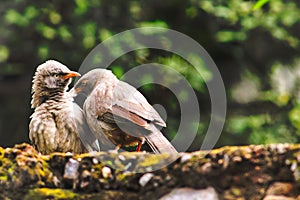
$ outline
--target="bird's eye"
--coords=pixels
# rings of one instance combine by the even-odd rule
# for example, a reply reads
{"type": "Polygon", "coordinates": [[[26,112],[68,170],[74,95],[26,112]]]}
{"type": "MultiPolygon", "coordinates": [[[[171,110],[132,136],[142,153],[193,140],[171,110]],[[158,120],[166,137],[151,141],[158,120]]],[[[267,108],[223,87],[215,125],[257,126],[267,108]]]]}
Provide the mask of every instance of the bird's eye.
{"type": "Polygon", "coordinates": [[[58,78],[60,76],[57,74],[52,75],[56,78],[58,78]]]}
{"type": "Polygon", "coordinates": [[[81,83],[82,86],[86,86],[87,84],[87,80],[83,80],[81,83]]]}

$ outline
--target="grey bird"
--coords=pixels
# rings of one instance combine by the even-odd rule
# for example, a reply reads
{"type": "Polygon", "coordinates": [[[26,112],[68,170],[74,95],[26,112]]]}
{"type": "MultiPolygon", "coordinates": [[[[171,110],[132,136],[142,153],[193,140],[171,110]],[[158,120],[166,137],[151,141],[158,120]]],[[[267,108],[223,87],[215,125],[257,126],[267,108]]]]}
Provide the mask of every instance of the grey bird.
{"type": "Polygon", "coordinates": [[[160,131],[160,128],[166,126],[166,124],[157,112],[148,102],[142,94],[132,86],[125,82],[118,80],[116,76],[109,70],[103,69],[94,69],[82,76],[76,83],[70,92],[76,95],[80,95],[86,98],[83,105],[83,109],[88,123],[91,130],[100,141],[102,150],[114,149],[118,149],[122,147],[137,145],[137,151],[139,151],[143,142],[146,141],[153,151],[155,153],[168,153],[172,154],[177,153],[176,149],[173,146],[164,136],[160,131]]]}
{"type": "Polygon", "coordinates": [[[53,60],[49,60],[37,67],[33,80],[32,91],[32,97],[31,106],[34,110],[34,112],[31,116],[31,120],[29,126],[29,137],[33,145],[43,154],[48,154],[54,152],[64,152],[81,153],[100,149],[96,139],[86,123],[84,114],[80,107],[77,104],[73,103],[73,97],[67,92],[68,86],[71,82],[72,77],[75,77],[81,75],[79,73],[69,70],[65,65],[53,60]]]}

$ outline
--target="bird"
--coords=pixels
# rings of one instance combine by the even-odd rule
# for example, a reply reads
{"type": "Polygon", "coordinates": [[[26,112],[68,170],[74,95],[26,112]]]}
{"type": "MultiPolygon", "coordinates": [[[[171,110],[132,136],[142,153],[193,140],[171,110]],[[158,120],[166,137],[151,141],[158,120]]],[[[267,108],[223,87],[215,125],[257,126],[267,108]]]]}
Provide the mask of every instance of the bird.
{"type": "Polygon", "coordinates": [[[113,149],[117,150],[123,147],[137,145],[136,151],[140,151],[145,140],[154,153],[166,153],[175,154],[177,151],[164,135],[160,132],[160,128],[166,127],[166,124],[157,112],[148,102],[144,96],[135,88],[129,84],[120,80],[109,70],[100,68],[96,68],[83,75],[75,84],[70,92],[75,96],[83,96],[85,99],[83,104],[83,108],[87,122],[94,135],[98,135],[101,144],[101,148],[106,150],[113,149]]]}
{"type": "Polygon", "coordinates": [[[29,137],[31,142],[36,149],[43,154],[48,154],[54,152],[60,152],[83,153],[90,151],[96,151],[100,150],[97,138],[95,138],[86,122],[83,110],[75,103],[73,101],[73,96],[67,92],[68,87],[74,77],[80,76],[79,72],[72,71],[66,66],[55,60],[48,60],[37,67],[32,82],[32,95],[31,106],[34,110],[29,125],[29,137]]]}

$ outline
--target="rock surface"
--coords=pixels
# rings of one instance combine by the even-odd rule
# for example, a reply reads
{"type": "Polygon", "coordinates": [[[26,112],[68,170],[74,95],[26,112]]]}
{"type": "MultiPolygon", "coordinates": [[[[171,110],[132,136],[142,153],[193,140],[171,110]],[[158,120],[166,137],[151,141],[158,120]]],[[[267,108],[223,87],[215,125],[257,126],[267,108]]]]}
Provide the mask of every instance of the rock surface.
{"type": "Polygon", "coordinates": [[[42,155],[37,152],[29,144],[19,144],[12,148],[0,148],[0,199],[79,199],[132,199],[170,199],[170,194],[174,200],[181,195],[192,195],[196,200],[198,195],[206,195],[212,199],[300,199],[300,144],[253,145],[240,147],[234,146],[217,149],[210,151],[201,151],[189,153],[181,153],[177,159],[165,154],[156,155],[148,153],[125,152],[121,153],[111,152],[102,152],[76,155],[59,153],[55,153],[48,155],[42,155]]]}

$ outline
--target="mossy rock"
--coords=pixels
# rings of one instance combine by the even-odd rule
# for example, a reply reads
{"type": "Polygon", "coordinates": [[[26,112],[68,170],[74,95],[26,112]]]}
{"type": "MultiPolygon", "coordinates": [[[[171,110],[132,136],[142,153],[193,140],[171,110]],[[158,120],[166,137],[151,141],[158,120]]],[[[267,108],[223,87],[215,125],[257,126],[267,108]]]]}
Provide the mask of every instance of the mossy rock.
{"type": "Polygon", "coordinates": [[[191,188],[181,191],[193,191],[200,192],[206,188],[214,188],[220,199],[262,199],[274,194],[288,197],[297,198],[299,194],[300,172],[300,144],[294,144],[258,145],[225,147],[208,151],[200,151],[189,153],[181,153],[176,157],[166,154],[157,155],[148,153],[126,152],[101,152],[75,155],[62,153],[55,153],[48,155],[42,155],[35,151],[33,147],[28,144],[19,144],[12,148],[0,148],[0,199],[101,199],[157,199],[172,192],[176,189],[185,188],[191,188]],[[281,194],[275,189],[279,185],[284,186],[288,192],[281,194]]]}

